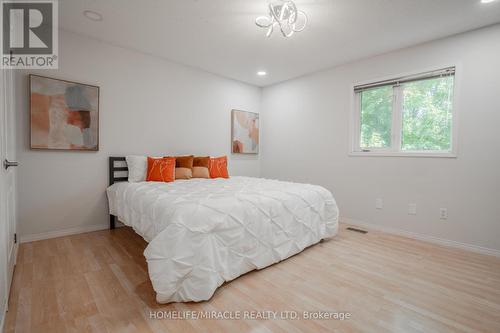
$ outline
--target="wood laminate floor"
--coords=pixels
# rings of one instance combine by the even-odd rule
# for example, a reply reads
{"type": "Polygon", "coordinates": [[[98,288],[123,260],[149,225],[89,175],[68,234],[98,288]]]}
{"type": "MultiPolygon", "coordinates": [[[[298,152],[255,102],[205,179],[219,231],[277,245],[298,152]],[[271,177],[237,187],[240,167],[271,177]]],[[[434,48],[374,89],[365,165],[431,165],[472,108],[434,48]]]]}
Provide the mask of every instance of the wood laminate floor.
{"type": "Polygon", "coordinates": [[[4,332],[232,332],[488,332],[500,332],[500,259],[395,236],[374,232],[364,235],[347,231],[344,225],[336,238],[318,244],[287,260],[260,271],[254,271],[222,286],[210,301],[199,303],[160,305],[155,302],[155,295],[148,277],[147,266],[142,253],[147,244],[129,228],[120,228],[113,231],[101,231],[21,244],[11,292],[9,310],[5,319],[4,332]],[[346,320],[189,320],[155,319],[171,311],[183,316],[189,311],[232,311],[233,317],[238,313],[257,315],[263,313],[254,311],[290,311],[290,315],[301,314],[305,311],[349,312],[352,318],[346,320]]]}

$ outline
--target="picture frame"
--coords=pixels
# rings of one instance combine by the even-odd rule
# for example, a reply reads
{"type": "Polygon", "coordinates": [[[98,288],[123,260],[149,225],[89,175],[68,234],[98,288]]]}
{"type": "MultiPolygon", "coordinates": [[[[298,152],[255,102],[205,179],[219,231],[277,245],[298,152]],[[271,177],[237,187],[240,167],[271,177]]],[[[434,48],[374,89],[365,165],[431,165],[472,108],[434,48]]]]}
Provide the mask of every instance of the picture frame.
{"type": "Polygon", "coordinates": [[[32,74],[29,74],[29,94],[30,150],[76,151],[99,151],[99,106],[100,90],[98,86],[61,79],[32,74]]]}
{"type": "Polygon", "coordinates": [[[252,112],[233,109],[231,112],[231,150],[233,154],[259,154],[259,113],[252,112]]]}

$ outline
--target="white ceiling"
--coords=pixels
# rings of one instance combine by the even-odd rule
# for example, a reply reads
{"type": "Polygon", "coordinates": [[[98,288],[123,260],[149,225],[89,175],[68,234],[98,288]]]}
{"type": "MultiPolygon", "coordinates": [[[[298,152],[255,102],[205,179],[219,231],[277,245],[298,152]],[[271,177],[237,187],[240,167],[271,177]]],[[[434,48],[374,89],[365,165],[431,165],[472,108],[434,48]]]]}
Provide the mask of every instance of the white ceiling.
{"type": "Polygon", "coordinates": [[[297,7],[306,12],[309,18],[309,24],[304,31],[286,39],[276,32],[268,40],[265,36],[265,30],[254,25],[255,16],[267,14],[267,0],[61,0],[60,5],[60,26],[64,29],[137,50],[258,86],[265,86],[319,70],[431,40],[500,22],[500,1],[482,5],[479,0],[296,0],[297,7]],[[83,10],[93,10],[103,15],[104,21],[94,23],[83,16],[83,10]],[[267,77],[259,77],[255,74],[260,69],[268,72],[267,77]]]}

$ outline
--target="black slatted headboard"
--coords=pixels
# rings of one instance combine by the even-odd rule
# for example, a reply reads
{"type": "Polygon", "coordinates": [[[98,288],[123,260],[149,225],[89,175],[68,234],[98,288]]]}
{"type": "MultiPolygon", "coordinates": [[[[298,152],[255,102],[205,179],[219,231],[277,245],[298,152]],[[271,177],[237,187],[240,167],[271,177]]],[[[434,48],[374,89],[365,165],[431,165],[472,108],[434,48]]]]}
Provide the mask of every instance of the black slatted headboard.
{"type": "Polygon", "coordinates": [[[126,166],[126,161],[125,157],[109,157],[109,184],[110,186],[116,182],[127,181],[128,181],[128,177],[116,177],[115,172],[124,171],[128,172],[128,166],[126,166]],[[117,166],[116,167],[115,162],[125,162],[125,166],[117,166]]]}
{"type": "MultiPolygon", "coordinates": [[[[128,172],[128,166],[127,166],[125,157],[109,157],[109,186],[113,185],[115,182],[119,182],[128,181],[128,177],[120,176],[116,176],[116,172],[128,172]],[[118,163],[122,165],[123,166],[116,166],[116,162],[125,162],[123,163],[118,163]]],[[[110,214],[110,229],[115,229],[116,216],[110,214]]]]}

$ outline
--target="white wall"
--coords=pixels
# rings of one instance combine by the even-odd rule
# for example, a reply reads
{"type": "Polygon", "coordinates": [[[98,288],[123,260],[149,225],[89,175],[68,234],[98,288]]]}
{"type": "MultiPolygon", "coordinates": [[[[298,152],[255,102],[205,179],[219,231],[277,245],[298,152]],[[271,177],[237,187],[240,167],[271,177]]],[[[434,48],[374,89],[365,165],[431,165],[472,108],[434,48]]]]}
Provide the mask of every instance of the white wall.
{"type": "Polygon", "coordinates": [[[28,85],[26,73],[19,73],[17,80],[17,98],[19,102],[17,157],[21,165],[19,169],[19,233],[24,236],[72,228],[88,227],[108,224],[107,202],[105,191],[107,184],[107,158],[112,155],[141,154],[159,155],[172,154],[229,155],[230,174],[256,176],[260,174],[258,157],[238,157],[230,155],[230,112],[232,108],[259,112],[261,92],[259,88],[244,84],[133,51],[113,46],[67,32],[61,31],[59,44],[60,52],[59,70],[30,71],[37,74],[100,86],[100,152],[57,152],[29,150],[29,134],[28,85]]]}
{"type": "Polygon", "coordinates": [[[402,50],[286,82],[263,90],[262,120],[261,173],[263,177],[286,179],[323,185],[332,191],[337,200],[343,217],[371,224],[379,228],[394,229],[500,250],[500,24],[489,28],[402,50]],[[378,78],[451,64],[459,65],[458,77],[460,88],[458,92],[459,134],[458,158],[349,157],[349,119],[351,110],[352,84],[378,78]],[[449,218],[445,221],[439,219],[439,207],[448,207],[449,218]],[[384,210],[375,210],[375,200],[378,196],[384,199],[384,210]],[[409,203],[417,203],[417,216],[407,214],[409,203]]]}

